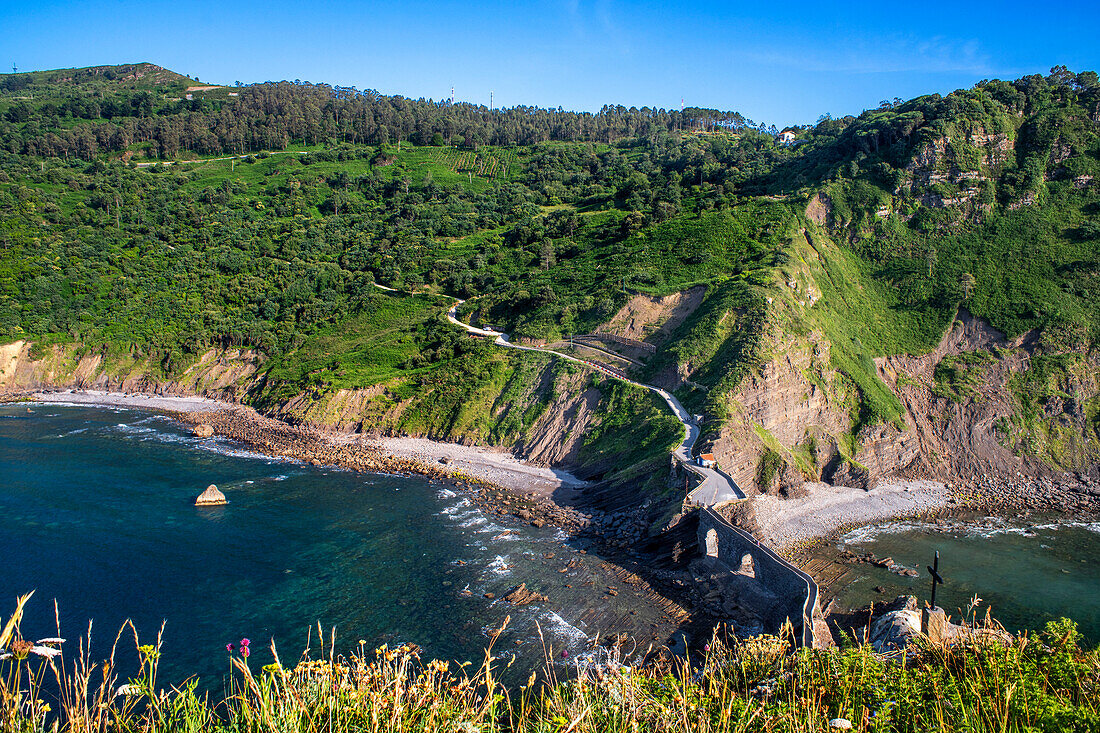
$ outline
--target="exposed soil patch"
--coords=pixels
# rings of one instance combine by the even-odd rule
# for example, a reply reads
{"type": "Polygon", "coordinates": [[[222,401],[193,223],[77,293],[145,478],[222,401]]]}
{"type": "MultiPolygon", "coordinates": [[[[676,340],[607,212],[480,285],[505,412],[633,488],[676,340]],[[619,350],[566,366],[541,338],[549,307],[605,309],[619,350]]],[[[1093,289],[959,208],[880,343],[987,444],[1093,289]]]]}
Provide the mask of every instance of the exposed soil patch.
{"type": "Polygon", "coordinates": [[[704,284],[687,290],[660,297],[641,295],[634,295],[628,301],[599,331],[648,343],[659,344],[667,340],[669,336],[702,302],[707,289],[704,284]]]}

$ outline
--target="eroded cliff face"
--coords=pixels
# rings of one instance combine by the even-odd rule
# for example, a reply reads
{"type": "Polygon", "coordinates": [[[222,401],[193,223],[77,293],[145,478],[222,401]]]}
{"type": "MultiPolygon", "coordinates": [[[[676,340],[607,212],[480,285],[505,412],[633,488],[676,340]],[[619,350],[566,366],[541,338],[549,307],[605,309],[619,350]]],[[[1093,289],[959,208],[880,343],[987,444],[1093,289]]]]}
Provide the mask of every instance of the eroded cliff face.
{"type": "Polygon", "coordinates": [[[942,478],[995,475],[1055,476],[1060,473],[1096,474],[1100,460],[1100,353],[1057,353],[1046,350],[1034,331],[1012,339],[963,310],[935,351],[923,356],[897,356],[876,360],[882,379],[894,389],[906,407],[906,422],[918,437],[929,472],[942,478]]]}
{"type": "Polygon", "coordinates": [[[1053,394],[1030,412],[1026,403],[1042,348],[1034,332],[1011,339],[962,309],[935,349],[920,356],[898,355],[874,360],[880,378],[902,402],[904,427],[878,423],[853,434],[856,388],[846,376],[830,366],[828,341],[817,331],[804,336],[774,335],[772,356],[762,367],[745,379],[730,400],[733,416],[710,443],[711,452],[744,490],[790,494],[807,480],[870,488],[887,476],[928,477],[952,483],[990,476],[1056,477],[1065,472],[1096,475],[1100,464],[1100,355],[1093,353],[1057,357],[1060,363],[1069,357],[1071,367],[1042,378],[1053,394]]]}
{"type": "Polygon", "coordinates": [[[164,374],[161,363],[146,358],[115,355],[107,357],[78,344],[68,344],[39,347],[31,341],[20,340],[0,346],[0,392],[13,392],[52,388],[74,388],[149,393],[167,395],[198,395],[235,402],[255,376],[263,361],[258,352],[238,349],[210,349],[187,367],[171,375],[164,374]]]}
{"type": "MultiPolygon", "coordinates": [[[[304,392],[261,411],[263,415],[290,423],[336,432],[361,432],[378,435],[424,437],[458,443],[506,447],[533,464],[571,467],[576,464],[588,429],[600,418],[603,395],[583,371],[559,370],[548,357],[524,372],[514,371],[508,381],[491,384],[476,396],[480,403],[423,429],[418,422],[404,419],[409,411],[416,410],[423,395],[399,398],[379,384],[368,388],[331,390],[316,394],[304,392]]],[[[210,349],[184,369],[170,375],[164,374],[159,363],[147,359],[92,353],[78,343],[38,347],[33,342],[22,340],[0,345],[0,394],[47,389],[70,388],[188,396],[198,395],[233,402],[250,402],[250,396],[264,390],[263,356],[253,351],[233,349],[210,349]]]]}
{"type": "Polygon", "coordinates": [[[362,389],[339,389],[318,394],[302,393],[264,411],[266,415],[293,424],[306,424],[319,429],[387,436],[419,437],[470,445],[488,445],[508,448],[519,457],[539,465],[574,466],[588,428],[599,417],[602,392],[589,384],[584,372],[558,371],[548,358],[530,372],[509,377],[517,382],[511,386],[508,381],[492,384],[470,399],[478,403],[476,409],[458,410],[444,419],[427,424],[409,417],[418,410],[422,394],[399,399],[384,384],[362,389]]]}

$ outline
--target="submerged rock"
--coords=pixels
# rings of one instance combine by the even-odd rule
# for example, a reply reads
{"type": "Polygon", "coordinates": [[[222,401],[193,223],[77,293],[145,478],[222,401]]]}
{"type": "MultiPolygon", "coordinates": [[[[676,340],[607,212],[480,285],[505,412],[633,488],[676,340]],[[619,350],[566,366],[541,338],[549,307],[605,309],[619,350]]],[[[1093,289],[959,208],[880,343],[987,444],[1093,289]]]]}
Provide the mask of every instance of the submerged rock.
{"type": "Polygon", "coordinates": [[[195,506],[206,506],[223,505],[227,504],[227,500],[225,496],[215,485],[210,484],[203,493],[198,496],[195,502],[195,506]]]}

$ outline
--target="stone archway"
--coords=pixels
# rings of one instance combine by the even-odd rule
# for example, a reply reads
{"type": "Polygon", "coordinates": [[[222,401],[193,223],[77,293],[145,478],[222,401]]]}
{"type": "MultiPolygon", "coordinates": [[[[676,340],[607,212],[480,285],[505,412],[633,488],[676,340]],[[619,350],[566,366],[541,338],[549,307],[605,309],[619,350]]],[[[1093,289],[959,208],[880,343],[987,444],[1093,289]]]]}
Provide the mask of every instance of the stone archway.
{"type": "Polygon", "coordinates": [[[706,553],[708,557],[718,558],[718,537],[715,529],[711,528],[707,532],[705,536],[705,541],[706,553]]]}

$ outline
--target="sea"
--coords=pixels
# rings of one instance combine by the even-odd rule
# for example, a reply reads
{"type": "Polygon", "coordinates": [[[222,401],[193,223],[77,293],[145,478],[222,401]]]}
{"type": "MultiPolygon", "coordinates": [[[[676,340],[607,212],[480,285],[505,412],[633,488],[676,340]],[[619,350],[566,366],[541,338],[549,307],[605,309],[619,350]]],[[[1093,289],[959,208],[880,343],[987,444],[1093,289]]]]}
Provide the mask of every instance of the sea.
{"type": "Polygon", "coordinates": [[[0,404],[0,620],[7,620],[18,596],[34,590],[21,627],[26,638],[62,635],[70,660],[89,636],[92,661],[105,659],[114,644],[122,680],[137,667],[136,644],[162,643],[159,682],[169,686],[196,677],[201,690],[222,686],[229,669],[228,645],[249,639],[253,668],[275,660],[291,665],[304,655],[328,654],[333,638],[338,655],[412,642],[424,656],[479,666],[496,631],[506,626],[493,647],[498,669],[515,678],[545,665],[595,654],[591,641],[609,625],[640,640],[626,655],[666,641],[677,626],[649,597],[621,583],[610,566],[551,527],[538,528],[485,513],[454,488],[419,477],[357,473],[267,457],[223,438],[198,439],[168,416],[135,409],[40,403],[0,404]],[[520,582],[551,599],[518,608],[501,598],[520,582]],[[196,508],[193,500],[211,483],[229,498],[225,506],[196,508]]]}
{"type": "Polygon", "coordinates": [[[919,521],[897,521],[855,529],[839,538],[838,547],[862,553],[868,552],[919,572],[919,578],[901,577],[884,568],[864,564],[854,565],[836,599],[841,608],[857,609],[871,602],[892,601],[898,594],[914,594],[922,603],[931,597],[930,568],[939,552],[938,571],[945,583],[937,587],[937,604],[957,621],[972,617],[983,618],[988,609],[992,617],[1013,632],[1042,630],[1047,622],[1064,617],[1075,620],[1086,644],[1100,645],[1100,522],[1067,520],[1053,517],[1012,518],[977,516],[939,524],[919,521]]]}

